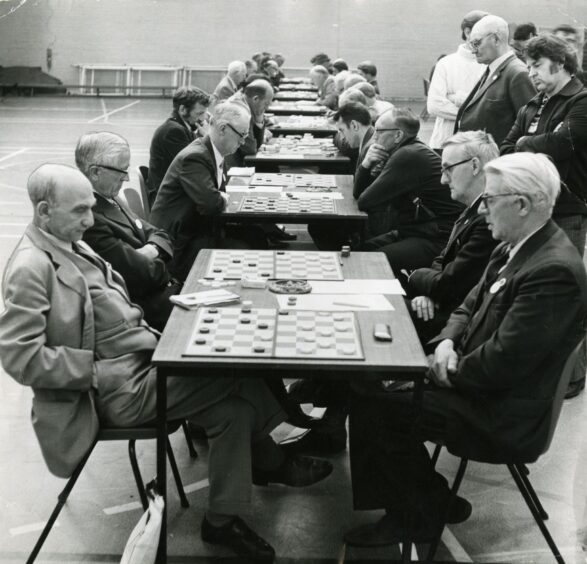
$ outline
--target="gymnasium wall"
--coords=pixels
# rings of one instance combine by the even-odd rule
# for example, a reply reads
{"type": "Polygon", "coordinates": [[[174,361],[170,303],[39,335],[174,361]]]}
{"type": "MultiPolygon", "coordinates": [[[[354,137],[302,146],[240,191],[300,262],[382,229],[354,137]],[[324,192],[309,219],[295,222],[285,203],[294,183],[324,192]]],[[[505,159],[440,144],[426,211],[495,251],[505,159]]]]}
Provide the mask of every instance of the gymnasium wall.
{"type": "Polygon", "coordinates": [[[422,77],[427,76],[438,55],[454,51],[460,40],[460,22],[464,14],[471,9],[484,9],[517,23],[529,21],[548,27],[564,22],[580,25],[587,25],[587,0],[234,0],[30,0],[5,18],[9,6],[16,7],[22,0],[6,0],[0,3],[0,65],[40,66],[47,71],[46,49],[52,49],[52,74],[66,83],[78,83],[76,63],[161,64],[224,67],[229,60],[244,59],[259,50],[284,53],[287,67],[307,67],[311,56],[321,50],[333,57],[342,56],[353,66],[365,59],[372,59],[378,65],[382,90],[385,97],[422,97],[422,77]]]}

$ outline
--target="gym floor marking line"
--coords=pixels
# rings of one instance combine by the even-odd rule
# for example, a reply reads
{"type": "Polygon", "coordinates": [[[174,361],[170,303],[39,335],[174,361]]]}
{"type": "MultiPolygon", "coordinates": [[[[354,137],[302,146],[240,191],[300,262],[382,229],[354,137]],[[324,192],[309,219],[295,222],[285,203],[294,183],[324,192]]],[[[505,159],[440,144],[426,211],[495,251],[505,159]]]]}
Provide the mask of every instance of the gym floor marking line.
{"type": "Polygon", "coordinates": [[[104,123],[108,123],[108,114],[106,106],[105,101],[102,97],[100,100],[101,104],[101,107],[103,111],[104,117],[104,123]]]}
{"type": "Polygon", "coordinates": [[[128,503],[114,506],[108,508],[104,508],[103,511],[106,515],[112,515],[130,511],[143,508],[141,503],[137,501],[128,503]]]}
{"type": "Polygon", "coordinates": [[[121,111],[131,107],[141,102],[141,100],[137,100],[133,102],[132,102],[121,107],[99,116],[98,117],[88,121],[87,123],[94,123],[98,121],[104,119],[105,121],[107,117],[121,111]]]}
{"type": "MultiPolygon", "coordinates": [[[[15,536],[31,532],[42,531],[47,523],[47,521],[40,522],[11,528],[10,527],[9,532],[11,536],[15,536]]],[[[59,521],[56,521],[52,527],[56,527],[60,526],[59,521]]]]}
{"type": "Polygon", "coordinates": [[[4,161],[12,158],[27,151],[27,148],[21,148],[21,149],[14,152],[10,154],[0,158],[0,162],[2,162],[4,161]]]}

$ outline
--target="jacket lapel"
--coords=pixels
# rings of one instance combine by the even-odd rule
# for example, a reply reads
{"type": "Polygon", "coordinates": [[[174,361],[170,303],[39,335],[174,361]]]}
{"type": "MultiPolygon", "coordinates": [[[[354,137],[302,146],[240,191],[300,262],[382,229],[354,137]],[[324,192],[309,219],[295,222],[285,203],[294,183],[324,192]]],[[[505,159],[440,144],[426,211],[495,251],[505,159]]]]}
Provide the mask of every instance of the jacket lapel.
{"type": "MultiPolygon", "coordinates": [[[[214,151],[210,137],[206,136],[204,139],[204,144],[207,149],[209,154],[213,180],[215,185],[218,190],[219,188],[217,178],[217,165],[214,151]]],[[[226,174],[225,167],[223,171],[223,176],[227,175],[226,174]]]]}
{"type": "Polygon", "coordinates": [[[107,200],[99,194],[95,193],[97,203],[94,212],[96,214],[100,214],[109,220],[119,225],[125,229],[130,230],[135,237],[144,242],[145,239],[143,230],[136,223],[136,219],[129,209],[125,209],[124,203],[117,199],[116,200],[117,206],[107,200]]]}

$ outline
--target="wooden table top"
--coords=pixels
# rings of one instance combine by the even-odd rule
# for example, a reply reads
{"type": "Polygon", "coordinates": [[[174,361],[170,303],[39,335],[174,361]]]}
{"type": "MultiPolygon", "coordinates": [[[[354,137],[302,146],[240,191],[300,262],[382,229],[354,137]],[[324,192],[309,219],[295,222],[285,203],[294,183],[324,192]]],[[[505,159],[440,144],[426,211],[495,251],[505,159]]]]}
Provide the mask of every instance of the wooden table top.
{"type": "Polygon", "coordinates": [[[318,97],[317,93],[308,91],[280,91],[275,94],[274,100],[279,101],[291,101],[304,100],[315,101],[318,97]]]}
{"type": "MultiPolygon", "coordinates": [[[[185,310],[178,307],[174,308],[153,356],[153,365],[179,371],[192,371],[204,368],[230,369],[237,366],[236,371],[245,375],[253,376],[259,371],[292,371],[301,377],[311,368],[311,377],[340,378],[342,371],[346,378],[363,378],[371,376],[375,379],[394,378],[393,373],[423,373],[427,370],[428,364],[402,296],[390,295],[386,297],[393,306],[395,311],[360,311],[356,312],[365,359],[361,360],[327,360],[226,357],[187,357],[183,355],[194,327],[197,310],[185,310]],[[379,342],[374,339],[373,332],[376,322],[390,325],[393,342],[379,342]]],[[[384,253],[353,253],[347,258],[341,258],[342,268],[345,279],[389,279],[394,277],[384,253]]],[[[266,289],[243,289],[238,281],[226,290],[237,292],[243,300],[251,300],[255,308],[278,308],[277,296],[266,289]]],[[[204,277],[211,254],[211,249],[203,249],[198,255],[184,286],[183,293],[210,289],[197,281],[204,277]]]]}
{"type": "Polygon", "coordinates": [[[281,137],[271,139],[269,143],[262,145],[256,155],[247,155],[244,160],[245,166],[254,166],[258,164],[290,165],[297,164],[304,166],[326,164],[350,165],[350,158],[341,154],[330,139],[315,139],[311,138],[295,139],[285,139],[281,137]]]}
{"type": "Polygon", "coordinates": [[[321,106],[310,103],[304,103],[281,101],[277,101],[269,106],[266,113],[269,114],[271,113],[277,115],[321,115],[326,113],[327,109],[325,106],[321,106]]]}
{"type": "MultiPolygon", "coordinates": [[[[241,185],[245,182],[250,182],[250,178],[238,177],[238,181],[233,176],[228,183],[227,190],[229,202],[224,212],[218,217],[222,220],[244,222],[242,221],[257,222],[261,221],[282,222],[297,224],[305,224],[310,221],[331,220],[348,220],[366,222],[367,214],[359,210],[353,195],[353,177],[349,175],[335,175],[335,180],[337,187],[337,191],[343,195],[343,199],[335,199],[336,210],[334,214],[289,213],[243,212],[238,211],[243,198],[251,196],[262,196],[276,198],[280,197],[280,193],[264,191],[262,185],[247,192],[230,192],[231,185],[241,185]]],[[[302,192],[303,189],[295,189],[290,190],[283,190],[289,192],[302,192]]]]}
{"type": "Polygon", "coordinates": [[[309,133],[315,136],[326,136],[335,135],[337,131],[336,127],[328,122],[325,117],[317,116],[299,116],[292,115],[288,116],[274,116],[273,121],[275,123],[267,128],[275,135],[302,135],[309,133]]]}
{"type": "Polygon", "coordinates": [[[300,76],[296,77],[285,77],[281,79],[280,84],[290,84],[301,85],[314,86],[311,81],[311,79],[307,76],[300,76]]]}
{"type": "Polygon", "coordinates": [[[283,83],[283,79],[279,86],[279,91],[298,91],[317,92],[317,87],[312,84],[308,83],[301,82],[295,83],[288,83],[290,82],[283,83]]]}

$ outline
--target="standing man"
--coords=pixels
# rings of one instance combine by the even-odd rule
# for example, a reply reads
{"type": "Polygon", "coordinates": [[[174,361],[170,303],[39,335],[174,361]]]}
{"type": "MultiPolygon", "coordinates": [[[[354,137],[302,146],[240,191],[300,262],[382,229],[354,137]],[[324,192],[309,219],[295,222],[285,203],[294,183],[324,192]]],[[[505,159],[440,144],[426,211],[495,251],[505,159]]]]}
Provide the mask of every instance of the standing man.
{"type": "Polygon", "coordinates": [[[166,266],[173,256],[173,246],[167,233],[138,218],[118,196],[123,182],[127,178],[130,159],[130,149],[125,139],[112,132],[97,132],[83,135],[79,140],[75,152],[76,165],[91,183],[96,201],[93,211],[94,223],[84,232],[83,239],[123,277],[131,300],[142,307],[147,323],[162,332],[173,307],[168,297],[179,293],[182,285],[173,280],[166,266]]]}
{"type": "Polygon", "coordinates": [[[149,195],[149,204],[152,205],[154,201],[162,180],[169,166],[177,154],[194,140],[196,134],[203,138],[207,132],[207,110],[211,100],[209,95],[197,88],[189,86],[177,89],[173,97],[173,111],[171,115],[156,131],[151,142],[150,150],[149,169],[147,184],[149,195]]]}
{"type": "MultiPolygon", "coordinates": [[[[539,93],[520,110],[515,123],[501,147],[501,154],[520,152],[544,153],[551,157],[564,183],[553,212],[553,219],[567,235],[583,257],[587,231],[587,90],[576,76],[577,60],[570,47],[561,39],[552,35],[542,35],[529,41],[526,52],[530,77],[539,93]]],[[[569,387],[567,397],[575,397],[585,386],[585,374],[587,367],[587,352],[583,352],[569,387]]]]}
{"type": "Polygon", "coordinates": [[[522,62],[526,63],[526,47],[529,40],[537,36],[537,31],[536,26],[530,22],[528,23],[521,24],[516,27],[513,36],[513,40],[511,45],[516,55],[522,62]]]}
{"type": "MultiPolygon", "coordinates": [[[[430,542],[442,518],[448,493],[447,480],[435,470],[423,442],[430,439],[465,457],[487,461],[538,459],[548,436],[555,393],[566,359],[584,337],[587,318],[587,279],[583,263],[565,234],[549,219],[561,183],[556,169],[546,156],[522,153],[500,157],[485,165],[486,184],[479,209],[494,239],[504,242],[496,248],[482,279],[453,314],[439,336],[429,374],[436,385],[424,391],[421,410],[415,418],[412,394],[377,392],[353,397],[350,418],[350,451],[354,507],[360,510],[386,509],[382,519],[347,532],[345,539],[349,545],[378,546],[400,542],[406,533],[416,542],[430,542]]],[[[458,498],[448,519],[452,524],[467,519],[471,512],[470,504],[458,498]]]]}
{"type": "Polygon", "coordinates": [[[310,77],[313,84],[318,88],[318,98],[316,103],[327,107],[330,109],[335,110],[337,106],[338,98],[337,91],[336,93],[334,78],[330,75],[325,67],[321,65],[315,65],[310,71],[310,77]]]}
{"type": "Polygon", "coordinates": [[[458,46],[457,51],[448,55],[437,61],[430,83],[427,100],[427,112],[436,118],[429,144],[433,149],[439,150],[443,144],[454,132],[455,122],[459,109],[485,70],[485,66],[477,62],[475,55],[471,52],[469,40],[473,26],[489,13],[475,10],[466,14],[461,23],[461,37],[465,42],[458,46]]]}
{"type": "Polygon", "coordinates": [[[461,303],[482,276],[496,243],[491,234],[483,217],[478,213],[485,184],[484,166],[499,156],[498,148],[489,134],[482,132],[462,132],[454,135],[443,144],[441,182],[450,187],[451,198],[467,206],[455,223],[453,230],[445,247],[432,263],[430,267],[420,268],[411,273],[405,289],[411,298],[412,315],[420,340],[425,343],[438,334],[445,325],[450,315],[461,303]]]}
{"type": "Polygon", "coordinates": [[[498,16],[489,15],[484,17],[474,25],[469,38],[469,44],[478,63],[487,65],[487,69],[463,103],[458,112],[454,131],[484,130],[491,134],[499,147],[514,123],[518,110],[536,94],[525,65],[515,55],[508,43],[509,32],[507,22],[498,16]]]}
{"type": "Polygon", "coordinates": [[[218,103],[229,98],[231,96],[236,93],[240,86],[244,81],[247,76],[247,68],[244,62],[240,61],[233,61],[228,65],[227,74],[220,80],[213,93],[214,103],[218,103]]]}
{"type": "Polygon", "coordinates": [[[243,104],[226,101],[215,106],[208,135],[202,139],[197,139],[177,155],[166,174],[154,204],[150,218],[153,224],[166,231],[172,238],[174,246],[174,256],[169,267],[172,274],[180,281],[184,281],[200,249],[205,248],[244,248],[267,249],[266,237],[259,228],[229,224],[215,231],[214,217],[218,215],[225,209],[229,197],[225,192],[226,176],[225,157],[234,153],[249,137],[251,114],[243,104]]]}

